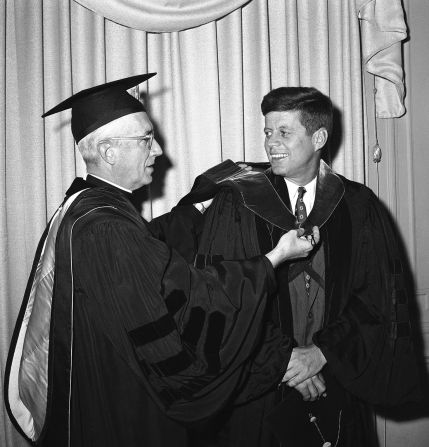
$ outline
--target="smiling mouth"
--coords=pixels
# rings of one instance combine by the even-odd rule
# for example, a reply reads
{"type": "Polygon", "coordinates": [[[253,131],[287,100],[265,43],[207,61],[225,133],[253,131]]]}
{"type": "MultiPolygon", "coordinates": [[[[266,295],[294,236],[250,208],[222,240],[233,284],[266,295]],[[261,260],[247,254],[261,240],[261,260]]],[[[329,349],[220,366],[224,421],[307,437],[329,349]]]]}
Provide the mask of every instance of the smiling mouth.
{"type": "Polygon", "coordinates": [[[289,154],[282,153],[280,154],[272,154],[270,155],[271,159],[276,160],[285,159],[283,158],[288,158],[289,156],[289,154]]]}

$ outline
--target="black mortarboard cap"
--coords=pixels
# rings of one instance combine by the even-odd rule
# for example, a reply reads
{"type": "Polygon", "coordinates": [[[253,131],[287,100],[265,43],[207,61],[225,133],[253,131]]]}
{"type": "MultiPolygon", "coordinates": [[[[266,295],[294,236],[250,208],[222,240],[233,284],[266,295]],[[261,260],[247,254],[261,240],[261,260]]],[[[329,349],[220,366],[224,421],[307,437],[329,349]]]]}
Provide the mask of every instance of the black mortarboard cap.
{"type": "Polygon", "coordinates": [[[127,92],[127,90],[153,77],[156,73],[148,73],[117,80],[80,91],[62,102],[42,115],[43,118],[61,111],[71,108],[72,110],[71,128],[75,141],[78,142],[87,135],[102,126],[125,115],[141,111],[145,111],[143,104],[127,92]]]}

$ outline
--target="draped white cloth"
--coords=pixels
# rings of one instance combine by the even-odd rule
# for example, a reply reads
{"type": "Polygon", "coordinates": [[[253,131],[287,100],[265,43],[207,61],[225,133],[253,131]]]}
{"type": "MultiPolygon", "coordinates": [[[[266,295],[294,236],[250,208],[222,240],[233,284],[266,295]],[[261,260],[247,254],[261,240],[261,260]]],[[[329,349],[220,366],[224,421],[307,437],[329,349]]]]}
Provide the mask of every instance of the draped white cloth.
{"type": "Polygon", "coordinates": [[[136,0],[74,0],[82,5],[112,21],[129,27],[135,29],[150,32],[168,32],[179,31],[202,25],[210,22],[228,14],[249,1],[249,0],[136,0]]]}
{"type": "Polygon", "coordinates": [[[404,100],[405,93],[401,41],[407,38],[407,30],[401,0],[356,0],[356,7],[361,20],[362,50],[363,62],[367,71],[375,75],[375,86],[376,90],[375,99],[377,117],[382,118],[400,117],[405,113],[404,100]]]}
{"type": "MultiPolygon", "coordinates": [[[[355,6],[358,16],[361,20],[361,34],[363,62],[367,71],[375,76],[376,95],[375,96],[377,117],[382,118],[400,117],[405,113],[401,42],[407,37],[407,32],[401,0],[355,0],[355,6]]],[[[165,32],[180,31],[205,24],[228,14],[250,0],[214,0],[203,2],[195,0],[76,0],[75,1],[108,19],[125,26],[148,32],[165,32]]],[[[270,11],[276,13],[275,8],[270,11]]],[[[313,6],[318,7],[315,1],[313,6]]]]}
{"type": "MultiPolygon", "coordinates": [[[[261,98],[272,88],[287,85],[315,86],[331,97],[338,111],[331,153],[333,169],[362,183],[365,179],[365,146],[361,48],[358,13],[367,18],[369,3],[357,8],[357,0],[253,0],[216,21],[179,32],[150,33],[131,29],[104,18],[72,0],[2,0],[0,10],[0,365],[2,382],[9,343],[37,244],[47,221],[59,204],[67,187],[75,176],[84,174],[84,165],[75,149],[70,129],[70,112],[66,111],[41,120],[42,113],[79,90],[108,81],[145,72],[158,72],[157,76],[141,86],[146,106],[156,127],[157,137],[166,154],[156,162],[155,180],[143,205],[143,215],[148,218],[168,210],[188,191],[196,175],[224,159],[266,161],[263,146],[263,119],[260,112],[261,98]]],[[[25,445],[8,420],[4,407],[0,405],[0,446],[19,447],[25,445]]],[[[384,12],[389,17],[391,2],[386,2],[384,12]]],[[[378,24],[383,10],[376,9],[378,24]]],[[[3,402],[3,387],[0,387],[0,398],[3,402]]]]}

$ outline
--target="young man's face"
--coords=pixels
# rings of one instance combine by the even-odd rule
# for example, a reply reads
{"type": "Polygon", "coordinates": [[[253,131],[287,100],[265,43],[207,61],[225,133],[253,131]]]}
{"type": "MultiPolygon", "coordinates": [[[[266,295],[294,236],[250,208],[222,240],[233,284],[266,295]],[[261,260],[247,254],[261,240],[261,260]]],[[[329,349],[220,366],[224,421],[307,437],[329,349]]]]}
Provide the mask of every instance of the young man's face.
{"type": "Polygon", "coordinates": [[[320,157],[318,147],[314,137],[316,133],[312,135],[308,135],[305,127],[301,124],[299,111],[274,111],[266,114],[264,131],[265,135],[265,149],[274,174],[285,177],[297,184],[304,185],[311,181],[317,171],[320,157]]]}

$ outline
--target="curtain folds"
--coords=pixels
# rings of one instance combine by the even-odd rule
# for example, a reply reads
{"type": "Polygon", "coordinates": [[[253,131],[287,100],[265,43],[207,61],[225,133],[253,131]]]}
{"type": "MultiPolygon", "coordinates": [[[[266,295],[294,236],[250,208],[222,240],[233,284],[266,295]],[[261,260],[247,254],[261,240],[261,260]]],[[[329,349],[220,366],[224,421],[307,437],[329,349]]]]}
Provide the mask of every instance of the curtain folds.
{"type": "MultiPolygon", "coordinates": [[[[260,107],[261,98],[271,89],[281,86],[315,86],[331,97],[336,109],[336,122],[329,157],[335,170],[360,182],[365,182],[365,161],[364,118],[359,13],[363,29],[369,24],[368,13],[374,11],[378,24],[383,21],[382,10],[370,7],[381,0],[363,3],[358,0],[274,0],[186,2],[154,0],[143,4],[156,6],[162,20],[162,7],[176,10],[178,20],[192,6],[203,3],[217,15],[205,15],[206,24],[181,31],[153,33],[126,27],[95,13],[73,0],[3,0],[0,4],[0,106],[1,110],[0,143],[0,372],[2,381],[8,347],[39,237],[74,177],[85,174],[84,164],[76,150],[70,130],[70,111],[63,112],[41,120],[42,113],[77,91],[101,83],[145,72],[158,72],[157,76],[141,86],[140,93],[155,126],[156,136],[166,155],[157,159],[154,181],[144,198],[142,214],[148,219],[169,210],[189,189],[198,174],[225,159],[256,161],[265,161],[263,123],[260,107]]],[[[8,421],[4,406],[0,404],[0,446],[20,447],[25,445],[8,421]]],[[[122,0],[135,12],[143,2],[122,0]]],[[[377,47],[363,54],[375,53],[367,65],[384,52],[377,47]]],[[[400,90],[400,74],[394,70],[398,83],[390,82],[396,92],[400,90]]],[[[99,5],[113,5],[115,1],[99,1],[99,5]]],[[[388,0],[384,5],[387,21],[389,14],[388,0]]],[[[378,68],[387,69],[390,64],[381,64],[378,68]]],[[[384,79],[389,77],[380,71],[384,79]]]]}
{"type": "Polygon", "coordinates": [[[208,23],[228,14],[248,2],[250,0],[208,0],[202,2],[201,0],[130,0],[75,0],[76,2],[108,19],[120,24],[134,29],[153,32],[167,32],[180,31],[202,25],[208,23]]]}
{"type": "Polygon", "coordinates": [[[364,65],[367,71],[375,76],[375,95],[376,113],[378,118],[389,118],[400,117],[405,113],[404,100],[405,93],[401,42],[407,38],[407,28],[404,17],[404,13],[401,0],[356,0],[356,10],[361,21],[362,39],[362,56],[364,65]]]}

